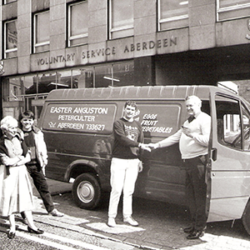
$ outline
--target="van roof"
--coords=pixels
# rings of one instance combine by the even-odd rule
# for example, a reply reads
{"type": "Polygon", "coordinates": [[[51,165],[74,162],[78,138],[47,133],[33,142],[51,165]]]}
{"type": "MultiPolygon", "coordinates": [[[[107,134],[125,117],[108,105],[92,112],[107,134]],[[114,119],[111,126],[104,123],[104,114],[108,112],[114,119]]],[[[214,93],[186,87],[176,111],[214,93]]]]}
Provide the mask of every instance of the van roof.
{"type": "Polygon", "coordinates": [[[215,86],[197,85],[183,85],[179,86],[130,86],[120,87],[98,88],[92,88],[70,89],[62,89],[52,90],[47,97],[46,101],[51,100],[98,100],[114,100],[145,99],[174,99],[178,99],[182,100],[191,95],[196,95],[203,100],[208,100],[210,91],[212,88],[218,91],[223,93],[232,94],[232,92],[223,89],[215,86]]]}

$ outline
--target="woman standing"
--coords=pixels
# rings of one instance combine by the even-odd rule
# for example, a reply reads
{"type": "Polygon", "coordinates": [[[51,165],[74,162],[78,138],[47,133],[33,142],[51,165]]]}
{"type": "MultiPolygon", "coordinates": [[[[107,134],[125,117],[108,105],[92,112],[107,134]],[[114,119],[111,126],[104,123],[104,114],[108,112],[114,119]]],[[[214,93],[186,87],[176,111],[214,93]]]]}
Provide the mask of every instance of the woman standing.
{"type": "Polygon", "coordinates": [[[10,116],[7,116],[2,119],[0,125],[3,135],[0,141],[0,157],[2,165],[0,167],[0,214],[3,216],[9,217],[10,229],[7,236],[12,240],[15,236],[15,213],[24,212],[28,222],[28,231],[31,233],[42,234],[44,231],[37,228],[34,223],[32,214],[33,204],[33,198],[32,189],[25,163],[30,162],[30,154],[24,142],[20,140],[20,138],[17,133],[17,128],[18,124],[17,120],[10,116]]]}

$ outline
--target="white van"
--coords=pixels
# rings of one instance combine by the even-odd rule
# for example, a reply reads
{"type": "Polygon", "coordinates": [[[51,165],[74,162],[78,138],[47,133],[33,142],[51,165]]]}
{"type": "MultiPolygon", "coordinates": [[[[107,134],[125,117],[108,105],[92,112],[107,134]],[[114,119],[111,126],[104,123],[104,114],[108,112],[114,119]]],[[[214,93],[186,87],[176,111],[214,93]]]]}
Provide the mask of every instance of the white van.
{"type": "MultiPolygon", "coordinates": [[[[44,133],[49,155],[49,163],[46,169],[46,174],[50,178],[68,182],[72,177],[74,181],[72,193],[77,205],[82,208],[93,209],[100,203],[103,193],[110,191],[110,168],[113,140],[112,132],[113,122],[122,116],[124,104],[127,100],[135,100],[139,109],[137,116],[144,130],[145,143],[157,142],[175,133],[187,118],[185,99],[188,95],[196,95],[203,101],[202,110],[212,116],[211,138],[208,151],[210,160],[206,167],[207,197],[207,210],[208,222],[216,221],[231,220],[242,218],[246,230],[250,235],[250,151],[249,126],[250,114],[248,102],[239,96],[227,90],[212,86],[156,86],[152,87],[124,87],[110,88],[55,90],[48,95],[41,115],[40,124],[44,133]]],[[[135,195],[149,199],[157,200],[184,205],[185,173],[181,166],[181,159],[178,145],[143,153],[144,170],[139,175],[136,185],[135,195]]]]}

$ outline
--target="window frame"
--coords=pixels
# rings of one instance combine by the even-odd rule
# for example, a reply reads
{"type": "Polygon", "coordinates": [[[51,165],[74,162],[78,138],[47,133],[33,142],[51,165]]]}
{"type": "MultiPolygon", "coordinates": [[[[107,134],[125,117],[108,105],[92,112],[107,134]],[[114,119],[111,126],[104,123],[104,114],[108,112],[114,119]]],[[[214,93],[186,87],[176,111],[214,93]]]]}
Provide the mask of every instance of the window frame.
{"type": "MultiPolygon", "coordinates": [[[[6,27],[8,23],[15,22],[17,23],[17,19],[13,19],[11,20],[7,20],[3,22],[4,32],[4,42],[3,40],[4,46],[3,44],[4,59],[7,59],[7,55],[8,53],[17,52],[18,50],[18,46],[16,48],[8,49],[7,48],[7,29],[6,27]]],[[[17,45],[18,45],[18,41],[17,40],[17,45]]],[[[14,57],[18,57],[16,56],[18,55],[14,56],[14,57]]]]}
{"type": "Polygon", "coordinates": [[[12,0],[11,2],[7,2],[7,0],[3,0],[2,3],[3,1],[3,5],[5,5],[9,4],[13,2],[17,2],[17,0],[12,0]]]}
{"type": "Polygon", "coordinates": [[[71,21],[70,23],[71,17],[71,7],[77,5],[83,4],[86,3],[87,5],[88,1],[86,0],[78,2],[74,3],[71,3],[67,5],[67,12],[68,16],[67,27],[68,27],[67,34],[67,45],[68,47],[72,47],[82,45],[87,44],[87,42],[85,43],[80,43],[75,45],[71,45],[71,42],[76,39],[87,38],[88,36],[88,32],[84,34],[72,36],[70,35],[71,33],[72,28],[71,27],[71,21]]]}
{"type": "Polygon", "coordinates": [[[216,113],[217,127],[217,131],[218,143],[223,146],[230,148],[237,151],[250,151],[249,144],[249,137],[245,139],[246,131],[249,136],[249,126],[250,114],[246,104],[242,100],[228,95],[224,95],[217,92],[216,97],[221,98],[225,98],[221,100],[215,98],[216,113]],[[217,108],[224,102],[228,106],[227,110],[225,105],[222,110],[217,108]],[[231,103],[236,105],[233,109],[228,105],[231,103]],[[244,123],[244,116],[248,119],[248,124],[244,123]],[[245,130],[244,125],[248,125],[247,131],[245,130]],[[237,129],[238,126],[238,131],[237,129]]]}
{"type": "MultiPolygon", "coordinates": [[[[37,16],[40,14],[44,14],[42,13],[48,12],[49,14],[49,10],[45,10],[40,12],[34,13],[33,14],[33,53],[41,53],[42,52],[37,52],[36,49],[38,47],[40,47],[46,45],[50,45],[50,40],[46,41],[47,42],[36,43],[36,38],[37,32],[36,28],[37,20],[37,16]]],[[[44,50],[46,51],[42,51],[45,52],[50,50],[44,50]]]]}
{"type": "MultiPolygon", "coordinates": [[[[161,29],[161,24],[169,22],[177,21],[182,20],[189,19],[189,13],[188,13],[184,15],[179,15],[168,18],[161,18],[161,8],[162,4],[161,0],[158,0],[157,3],[158,3],[157,5],[158,9],[157,7],[158,14],[157,16],[158,18],[157,23],[157,27],[158,31],[162,31],[176,29],[178,28],[161,29]]],[[[182,26],[182,25],[177,29],[181,28],[188,27],[188,25],[182,26]]]]}
{"type": "MultiPolygon", "coordinates": [[[[133,30],[133,35],[134,33],[134,23],[133,21],[133,25],[125,25],[115,28],[112,27],[112,23],[113,17],[112,8],[113,4],[112,6],[114,0],[109,0],[108,12],[109,24],[108,36],[109,40],[115,39],[117,38],[113,38],[113,34],[116,32],[128,30],[133,30]]],[[[125,36],[120,36],[122,37],[118,37],[120,38],[127,37],[125,36]]],[[[133,12],[133,16],[134,18],[134,14],[133,12]]]]}
{"type": "Polygon", "coordinates": [[[230,18],[228,18],[220,19],[220,14],[232,11],[236,11],[238,10],[245,9],[249,8],[250,11],[250,3],[240,4],[235,3],[235,4],[229,7],[224,7],[220,8],[220,1],[222,0],[216,0],[216,10],[217,22],[225,21],[230,20],[238,19],[240,18],[247,17],[247,15],[237,16],[230,18]]]}

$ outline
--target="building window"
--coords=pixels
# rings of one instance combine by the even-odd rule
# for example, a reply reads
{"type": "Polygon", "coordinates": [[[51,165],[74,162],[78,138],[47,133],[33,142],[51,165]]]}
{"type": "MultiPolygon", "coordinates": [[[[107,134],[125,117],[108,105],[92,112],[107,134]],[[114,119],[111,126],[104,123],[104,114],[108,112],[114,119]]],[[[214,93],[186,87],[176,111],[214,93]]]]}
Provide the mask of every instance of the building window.
{"type": "Polygon", "coordinates": [[[50,71],[27,75],[10,77],[5,77],[2,79],[3,113],[4,116],[11,115],[17,118],[22,110],[32,110],[35,114],[36,118],[39,118],[46,98],[49,92],[55,89],[89,88],[115,87],[131,85],[134,81],[134,60],[129,60],[127,61],[97,65],[95,66],[84,66],[79,68],[64,70],[50,71]]]}
{"type": "Polygon", "coordinates": [[[245,17],[250,15],[250,4],[249,0],[217,0],[217,21],[220,21],[233,19],[245,17]]]}
{"type": "Polygon", "coordinates": [[[88,42],[88,1],[84,1],[79,3],[74,4],[70,4],[68,7],[68,47],[84,44],[88,42]]]}
{"type": "Polygon", "coordinates": [[[18,0],[4,0],[3,3],[3,4],[7,4],[12,2],[16,2],[18,0]]]}
{"type": "Polygon", "coordinates": [[[134,83],[134,61],[128,61],[124,62],[120,62],[112,64],[97,65],[94,69],[95,76],[94,81],[94,86],[95,88],[104,87],[113,87],[126,86],[130,85],[134,83]]]}
{"type": "Polygon", "coordinates": [[[109,39],[113,39],[123,37],[133,36],[134,34],[134,1],[132,0],[123,1],[119,0],[109,0],[109,39]]]}
{"type": "Polygon", "coordinates": [[[184,27],[188,27],[189,23],[188,16],[188,4],[189,2],[185,0],[158,0],[158,31],[180,28],[184,27]]]}
{"type": "Polygon", "coordinates": [[[49,11],[44,11],[46,12],[41,12],[34,15],[33,24],[34,25],[33,52],[36,53],[47,51],[49,51],[50,41],[50,28],[49,30],[50,24],[50,20],[49,11]]]}
{"type": "Polygon", "coordinates": [[[82,2],[74,4],[70,4],[68,7],[68,47],[84,44],[88,43],[88,4],[87,0],[82,2]]]}
{"type": "Polygon", "coordinates": [[[83,67],[85,68],[81,68],[72,70],[72,77],[71,88],[93,88],[94,86],[94,71],[92,67],[83,67]]]}
{"type": "Polygon", "coordinates": [[[4,22],[4,58],[8,58],[17,57],[17,31],[16,24],[17,20],[11,20],[13,21],[8,21],[4,22]]]}

